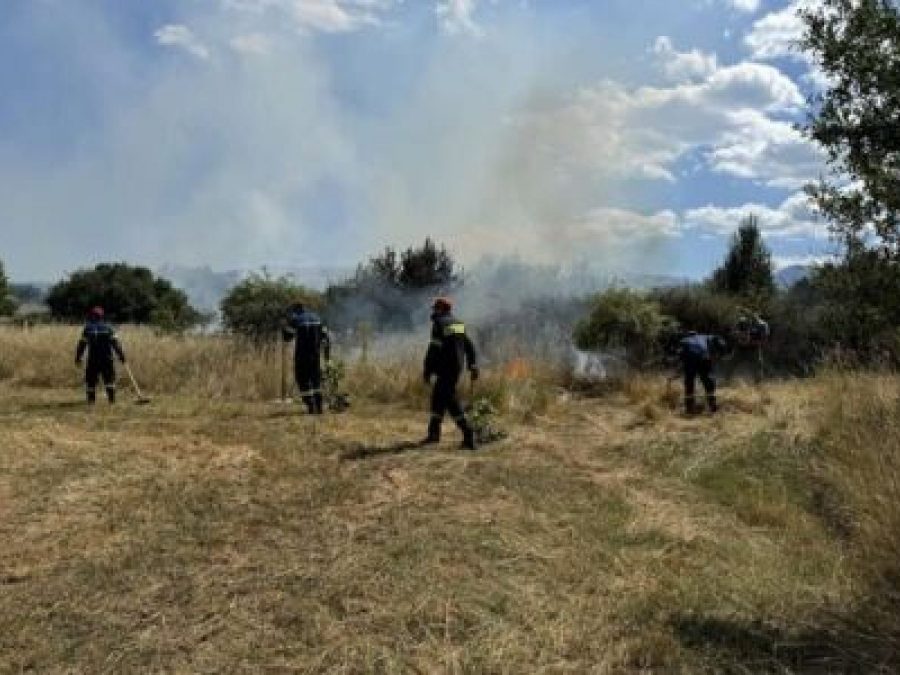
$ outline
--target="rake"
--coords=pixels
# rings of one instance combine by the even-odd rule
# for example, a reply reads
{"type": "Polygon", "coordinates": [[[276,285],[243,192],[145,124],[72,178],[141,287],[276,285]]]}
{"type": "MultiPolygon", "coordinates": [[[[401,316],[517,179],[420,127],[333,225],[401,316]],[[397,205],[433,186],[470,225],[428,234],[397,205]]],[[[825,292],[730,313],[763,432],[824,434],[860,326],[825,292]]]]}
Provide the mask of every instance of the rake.
{"type": "Polygon", "coordinates": [[[131,383],[136,395],[135,403],[141,405],[150,404],[151,399],[143,395],[128,363],[126,361],[123,365],[131,383]]]}

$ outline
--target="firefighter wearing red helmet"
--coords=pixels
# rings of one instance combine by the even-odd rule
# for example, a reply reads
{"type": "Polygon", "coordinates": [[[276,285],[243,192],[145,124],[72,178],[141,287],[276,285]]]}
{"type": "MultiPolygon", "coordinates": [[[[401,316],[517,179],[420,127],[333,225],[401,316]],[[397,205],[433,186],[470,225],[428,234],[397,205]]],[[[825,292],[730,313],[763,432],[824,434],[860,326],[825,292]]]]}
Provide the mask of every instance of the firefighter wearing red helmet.
{"type": "Polygon", "coordinates": [[[447,298],[436,298],[433,304],[431,340],[424,361],[424,380],[430,384],[432,377],[436,376],[431,399],[431,417],[425,443],[436,443],[440,441],[441,426],[445,413],[449,412],[463,434],[463,447],[475,450],[474,431],[466,417],[457,395],[457,384],[464,368],[468,368],[472,380],[479,378],[475,349],[465,330],[465,324],[452,315],[452,302],[447,298]]]}
{"type": "Polygon", "coordinates": [[[96,388],[101,378],[105,387],[107,398],[110,404],[115,402],[116,387],[115,383],[116,377],[113,355],[117,355],[121,363],[125,363],[125,354],[112,326],[104,321],[104,309],[98,306],[91,309],[80,339],[77,345],[75,363],[80,367],[85,351],[87,351],[87,364],[85,372],[86,395],[88,404],[94,404],[96,400],[96,388]]]}

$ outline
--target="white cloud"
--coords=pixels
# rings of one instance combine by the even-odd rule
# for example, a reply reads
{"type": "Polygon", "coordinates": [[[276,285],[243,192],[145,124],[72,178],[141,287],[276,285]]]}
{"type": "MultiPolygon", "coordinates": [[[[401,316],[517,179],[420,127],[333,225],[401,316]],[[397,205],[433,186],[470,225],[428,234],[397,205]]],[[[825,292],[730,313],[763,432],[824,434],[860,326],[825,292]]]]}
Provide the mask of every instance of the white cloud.
{"type": "Polygon", "coordinates": [[[441,25],[445,31],[451,34],[458,34],[463,33],[477,36],[482,34],[482,28],[474,21],[474,14],[478,0],[439,0],[436,7],[436,12],[441,25]]]}
{"type": "Polygon", "coordinates": [[[160,45],[169,46],[179,48],[192,55],[203,60],[208,60],[210,57],[210,51],[197,37],[190,28],[182,24],[169,24],[162,27],[155,32],[154,36],[160,45]]]}
{"type": "Polygon", "coordinates": [[[760,6],[760,0],[728,0],[728,3],[734,8],[740,11],[749,13],[756,12],[760,6]]]}
{"type": "Polygon", "coordinates": [[[666,36],[658,36],[651,51],[659,58],[663,71],[669,80],[676,82],[689,82],[708,78],[717,68],[717,59],[715,54],[707,54],[697,50],[692,50],[688,52],[678,52],[674,47],[670,38],[666,36]]]}
{"type": "Polygon", "coordinates": [[[826,228],[823,222],[817,218],[817,214],[810,202],[808,196],[800,191],[791,195],[776,207],[758,203],[749,203],[734,207],[723,207],[712,205],[688,210],[683,215],[683,224],[686,229],[691,229],[722,236],[733,233],[739,222],[751,214],[757,216],[763,237],[785,239],[819,238],[826,234],[826,228]]]}
{"type": "Polygon", "coordinates": [[[794,82],[769,64],[742,63],[716,69],[701,82],[684,82],[668,87],[644,87],[631,90],[618,83],[606,81],[580,91],[559,107],[528,112],[517,120],[538,161],[550,163],[571,175],[589,171],[598,176],[675,180],[675,163],[692,151],[699,153],[712,170],[776,186],[793,188],[814,177],[817,156],[809,144],[788,124],[769,115],[795,111],[804,100],[794,82]]]}
{"type": "Polygon", "coordinates": [[[351,32],[369,25],[376,25],[381,22],[380,15],[391,8],[397,0],[221,0],[224,7],[241,12],[260,15],[269,12],[276,12],[284,19],[290,21],[294,28],[302,32],[315,31],[330,33],[351,32]]]}
{"type": "Polygon", "coordinates": [[[744,43],[750,50],[753,59],[761,61],[770,61],[780,59],[790,59],[805,64],[808,69],[802,80],[814,90],[823,90],[828,88],[832,83],[814,60],[811,54],[800,49],[799,42],[803,36],[805,27],[799,13],[804,10],[817,9],[816,0],[791,0],[787,6],[782,9],[770,13],[755,22],[751,30],[744,38],[744,43]]]}
{"type": "Polygon", "coordinates": [[[791,124],[770,118],[754,110],[743,110],[731,114],[731,127],[723,131],[706,156],[711,167],[717,171],[767,184],[771,187],[797,189],[817,177],[825,165],[825,157],[818,148],[800,135],[791,124]]]}
{"type": "Polygon", "coordinates": [[[752,29],[744,38],[744,42],[750,49],[753,58],[760,60],[768,60],[787,57],[802,59],[802,54],[796,49],[797,41],[803,36],[804,26],[798,12],[811,4],[810,0],[791,0],[787,6],[780,10],[771,12],[754,22],[752,29]]]}

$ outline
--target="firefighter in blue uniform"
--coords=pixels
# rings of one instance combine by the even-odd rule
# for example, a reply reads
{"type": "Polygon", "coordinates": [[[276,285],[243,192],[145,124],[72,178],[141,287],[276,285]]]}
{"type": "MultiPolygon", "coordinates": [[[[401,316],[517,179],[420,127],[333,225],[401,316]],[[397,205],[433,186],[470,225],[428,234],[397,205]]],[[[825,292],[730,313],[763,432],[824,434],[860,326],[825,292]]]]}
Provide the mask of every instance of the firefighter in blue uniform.
{"type": "Polygon", "coordinates": [[[119,357],[120,362],[125,363],[125,354],[113,328],[104,321],[104,311],[102,307],[94,307],[91,311],[77,346],[75,364],[80,367],[85,351],[87,351],[87,364],[85,373],[86,395],[88,404],[96,403],[96,390],[98,382],[102,379],[105,387],[107,398],[110,404],[115,403],[116,383],[116,376],[114,364],[114,354],[119,357]]]}
{"type": "Polygon", "coordinates": [[[716,396],[716,382],[713,370],[714,360],[726,351],[727,346],[724,339],[715,335],[700,334],[695,331],[689,331],[679,342],[679,355],[683,367],[685,412],[690,415],[699,412],[695,393],[696,379],[699,378],[705,390],[707,405],[710,412],[716,412],[718,408],[716,396]]]}
{"type": "Polygon", "coordinates": [[[302,303],[295,303],[290,310],[286,326],[283,331],[283,339],[287,342],[293,340],[295,344],[294,357],[295,378],[299,393],[310,414],[323,414],[323,403],[321,357],[323,353],[326,361],[330,360],[330,336],[320,317],[315,313],[306,309],[302,303]]]}
{"type": "Polygon", "coordinates": [[[475,433],[467,419],[458,398],[456,388],[463,369],[468,368],[472,381],[477,380],[479,374],[474,346],[465,331],[465,324],[452,316],[452,302],[446,298],[438,298],[433,304],[431,340],[424,361],[424,380],[430,384],[432,377],[436,376],[431,399],[431,416],[425,443],[436,443],[440,441],[441,426],[445,413],[449,412],[463,434],[463,447],[475,450],[475,433]]]}

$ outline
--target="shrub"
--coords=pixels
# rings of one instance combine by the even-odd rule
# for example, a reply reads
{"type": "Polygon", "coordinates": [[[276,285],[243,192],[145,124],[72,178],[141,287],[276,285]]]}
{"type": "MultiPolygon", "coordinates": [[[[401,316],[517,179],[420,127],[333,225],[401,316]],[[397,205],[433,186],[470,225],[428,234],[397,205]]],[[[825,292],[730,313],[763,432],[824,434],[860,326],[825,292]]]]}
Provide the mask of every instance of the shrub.
{"type": "Polygon", "coordinates": [[[297,284],[287,277],[272,278],[265,274],[253,274],[235,286],[221,302],[220,307],[224,326],[233,333],[258,342],[275,340],[284,324],[288,308],[294,303],[300,302],[312,308],[319,309],[322,305],[322,298],[320,294],[297,284]]]}
{"type": "Polygon", "coordinates": [[[658,355],[661,339],[670,323],[661,311],[659,303],[644,294],[627,289],[610,289],[596,296],[588,316],[576,326],[574,338],[579,349],[596,349],[625,348],[629,363],[637,365],[644,364],[658,355]]]}
{"type": "Polygon", "coordinates": [[[650,298],[657,303],[663,314],[675,320],[682,328],[720,335],[728,335],[744,311],[739,300],[731,296],[713,291],[701,286],[683,286],[655,290],[650,293],[650,298]]]}

